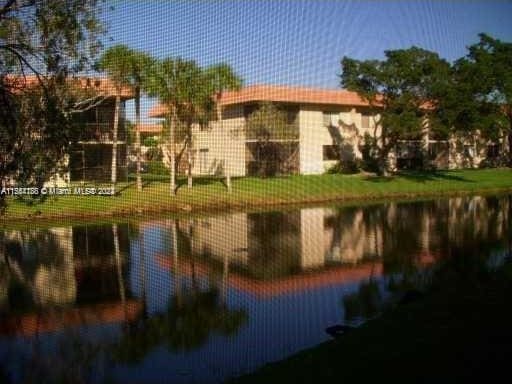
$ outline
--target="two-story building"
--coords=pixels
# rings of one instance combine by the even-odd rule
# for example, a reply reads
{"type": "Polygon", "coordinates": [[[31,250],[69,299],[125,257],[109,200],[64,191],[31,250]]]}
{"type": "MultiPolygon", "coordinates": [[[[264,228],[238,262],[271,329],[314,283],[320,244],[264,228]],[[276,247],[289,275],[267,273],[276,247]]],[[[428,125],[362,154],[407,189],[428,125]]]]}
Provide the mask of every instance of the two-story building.
{"type": "MultiPolygon", "coordinates": [[[[79,136],[71,144],[69,152],[60,162],[58,171],[47,181],[47,186],[64,186],[72,182],[109,182],[111,178],[115,106],[115,102],[118,91],[111,80],[105,77],[78,77],[69,79],[69,86],[77,88],[89,102],[80,107],[84,110],[75,114],[74,119],[78,126],[79,136]]],[[[125,123],[125,103],[134,97],[133,91],[126,86],[120,89],[120,105],[117,138],[117,169],[118,175],[117,180],[125,180],[127,176],[127,135],[125,123]]],[[[32,75],[24,78],[21,86],[28,87],[39,87],[40,83],[36,76],[32,75]]]]}
{"type": "MultiPolygon", "coordinates": [[[[365,135],[380,138],[379,116],[372,114],[369,104],[356,93],[344,90],[333,90],[279,86],[255,85],[222,94],[220,101],[221,119],[211,123],[208,128],[194,127],[194,155],[193,175],[207,175],[221,173],[227,166],[232,176],[255,175],[262,162],[271,164],[271,174],[322,174],[341,160],[362,159],[365,135]],[[261,139],[252,135],[246,128],[247,117],[263,103],[272,103],[287,114],[288,124],[286,131],[265,143],[267,150],[262,150],[261,139]]],[[[401,140],[391,155],[390,162],[395,168],[410,168],[426,163],[437,168],[477,167],[485,159],[492,159],[500,153],[500,144],[491,143],[476,137],[437,137],[426,130],[415,140],[401,140]]],[[[151,109],[149,118],[166,118],[166,109],[159,105],[151,109]]]]}

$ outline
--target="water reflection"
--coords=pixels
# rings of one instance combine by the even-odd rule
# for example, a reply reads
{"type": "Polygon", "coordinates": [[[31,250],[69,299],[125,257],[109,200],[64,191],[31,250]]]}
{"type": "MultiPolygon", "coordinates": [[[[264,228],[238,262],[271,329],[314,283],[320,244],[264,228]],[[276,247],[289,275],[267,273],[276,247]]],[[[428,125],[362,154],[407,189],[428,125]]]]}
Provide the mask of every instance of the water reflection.
{"type": "MultiPolygon", "coordinates": [[[[358,321],[375,316],[395,292],[404,292],[418,286],[433,267],[454,253],[470,252],[493,257],[508,246],[511,239],[512,196],[441,199],[419,203],[393,203],[361,207],[328,207],[260,213],[240,213],[199,218],[167,219],[127,224],[92,225],[35,230],[0,232],[0,373],[7,377],[6,381],[31,382],[24,369],[11,358],[14,349],[33,365],[38,356],[51,352],[61,363],[73,353],[54,353],[64,341],[74,340],[78,355],[88,356],[86,366],[75,367],[72,373],[88,382],[105,380],[127,382],[169,380],[175,382],[215,382],[252,370],[267,362],[282,358],[326,339],[325,327],[345,320],[358,321]]],[[[52,370],[45,369],[43,376],[52,377],[52,370]]],[[[52,378],[67,377],[67,371],[52,378]]]]}

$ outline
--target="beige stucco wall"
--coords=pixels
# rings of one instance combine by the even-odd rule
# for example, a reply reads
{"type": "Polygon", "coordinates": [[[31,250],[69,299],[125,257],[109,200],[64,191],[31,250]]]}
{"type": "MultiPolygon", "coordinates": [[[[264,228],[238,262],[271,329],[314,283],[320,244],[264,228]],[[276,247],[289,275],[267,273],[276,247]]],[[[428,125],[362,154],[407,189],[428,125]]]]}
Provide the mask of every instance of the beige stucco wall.
{"type": "Polygon", "coordinates": [[[223,120],[212,122],[208,129],[201,130],[196,126],[193,132],[193,146],[195,150],[195,156],[193,166],[193,175],[225,175],[227,169],[231,176],[245,176],[245,137],[243,129],[245,123],[242,106],[233,107],[223,113],[223,120]],[[207,166],[200,164],[206,160],[207,166]],[[201,154],[202,149],[208,151],[201,154]]]}
{"type": "Polygon", "coordinates": [[[331,123],[337,127],[344,143],[351,147],[355,157],[360,159],[362,155],[359,148],[366,133],[373,135],[375,124],[374,119],[370,119],[370,123],[369,128],[362,129],[362,115],[361,111],[354,108],[343,108],[339,107],[336,109],[331,106],[304,106],[300,109],[299,116],[300,138],[300,170],[301,174],[321,174],[336,164],[337,160],[323,161],[323,145],[334,145],[333,138],[329,130],[324,123],[324,111],[335,114],[331,123]]]}

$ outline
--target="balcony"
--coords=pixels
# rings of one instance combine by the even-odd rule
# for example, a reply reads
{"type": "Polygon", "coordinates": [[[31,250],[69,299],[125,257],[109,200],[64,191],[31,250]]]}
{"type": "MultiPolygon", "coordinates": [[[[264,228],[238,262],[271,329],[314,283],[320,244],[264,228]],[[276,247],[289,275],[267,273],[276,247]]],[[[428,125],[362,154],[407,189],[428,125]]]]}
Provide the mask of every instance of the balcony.
{"type": "Polygon", "coordinates": [[[274,127],[267,129],[263,128],[255,129],[245,129],[246,141],[250,142],[265,141],[273,141],[277,142],[282,141],[299,141],[299,125],[295,123],[296,124],[287,124],[282,126],[274,127]]]}
{"type": "MultiPolygon", "coordinates": [[[[79,137],[79,142],[109,143],[113,141],[113,123],[82,123],[80,125],[81,131],[79,137]]],[[[124,122],[121,122],[120,127],[118,131],[117,140],[121,142],[126,139],[126,133],[124,127],[124,122]]]]}

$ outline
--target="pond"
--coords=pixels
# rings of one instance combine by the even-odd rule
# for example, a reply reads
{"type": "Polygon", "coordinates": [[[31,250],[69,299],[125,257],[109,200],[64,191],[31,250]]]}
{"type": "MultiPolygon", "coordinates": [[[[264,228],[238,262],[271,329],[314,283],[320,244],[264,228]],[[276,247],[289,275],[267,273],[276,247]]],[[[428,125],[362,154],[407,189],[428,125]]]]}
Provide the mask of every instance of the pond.
{"type": "Polygon", "coordinates": [[[254,213],[235,213],[177,219],[170,217],[128,223],[64,226],[46,229],[4,230],[0,235],[0,382],[97,382],[139,383],[143,382],[216,383],[253,371],[269,362],[276,361],[330,339],[325,329],[335,324],[358,325],[401,297],[407,289],[422,283],[439,262],[456,252],[477,252],[485,256],[490,266],[499,264],[510,250],[512,241],[512,195],[446,198],[420,202],[390,203],[349,207],[330,206],[254,213]]]}

